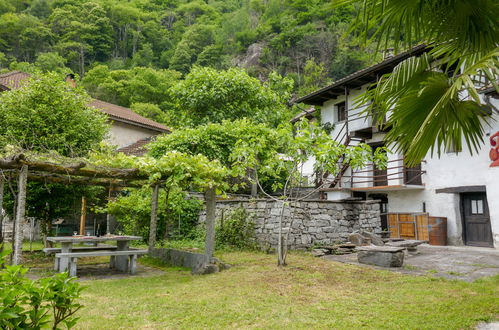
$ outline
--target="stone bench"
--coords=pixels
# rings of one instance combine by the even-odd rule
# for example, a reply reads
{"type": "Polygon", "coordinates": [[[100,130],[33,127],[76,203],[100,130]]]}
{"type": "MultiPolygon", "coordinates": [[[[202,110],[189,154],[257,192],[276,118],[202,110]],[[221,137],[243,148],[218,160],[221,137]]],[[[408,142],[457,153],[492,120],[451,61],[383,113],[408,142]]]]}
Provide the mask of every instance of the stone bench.
{"type": "Polygon", "coordinates": [[[130,274],[135,274],[136,272],[137,259],[139,255],[143,255],[148,253],[148,250],[130,249],[132,250],[118,251],[104,251],[80,252],[56,253],[55,258],[55,267],[58,271],[61,258],[69,258],[69,276],[76,276],[77,272],[77,259],[81,257],[92,257],[107,256],[111,256],[111,260],[110,264],[112,269],[115,266],[116,260],[115,258],[121,256],[128,257],[128,262],[125,268],[127,269],[130,274]]]}
{"type": "MultiPolygon", "coordinates": [[[[92,246],[78,247],[74,247],[73,246],[72,251],[85,251],[106,250],[114,250],[118,247],[116,246],[102,244],[104,245],[92,246]]],[[[61,248],[44,248],[42,251],[47,255],[55,253],[59,253],[61,252],[61,248]]]]}
{"type": "Polygon", "coordinates": [[[405,248],[401,247],[381,246],[364,246],[357,248],[358,252],[357,257],[359,263],[367,264],[384,267],[401,267],[403,264],[404,256],[404,252],[405,248]]]}

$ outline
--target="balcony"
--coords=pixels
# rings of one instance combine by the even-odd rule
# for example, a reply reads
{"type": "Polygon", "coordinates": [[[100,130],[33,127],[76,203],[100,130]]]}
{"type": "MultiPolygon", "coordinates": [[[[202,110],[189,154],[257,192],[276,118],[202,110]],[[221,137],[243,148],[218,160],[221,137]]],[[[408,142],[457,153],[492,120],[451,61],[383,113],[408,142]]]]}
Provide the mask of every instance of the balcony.
{"type": "Polygon", "coordinates": [[[345,190],[358,191],[386,191],[416,189],[424,189],[422,177],[425,172],[422,168],[421,164],[410,168],[404,165],[404,158],[398,158],[396,159],[390,159],[387,163],[387,168],[383,170],[378,169],[372,164],[362,169],[352,171],[350,167],[339,177],[335,178],[330,188],[321,189],[323,191],[345,190]]]}

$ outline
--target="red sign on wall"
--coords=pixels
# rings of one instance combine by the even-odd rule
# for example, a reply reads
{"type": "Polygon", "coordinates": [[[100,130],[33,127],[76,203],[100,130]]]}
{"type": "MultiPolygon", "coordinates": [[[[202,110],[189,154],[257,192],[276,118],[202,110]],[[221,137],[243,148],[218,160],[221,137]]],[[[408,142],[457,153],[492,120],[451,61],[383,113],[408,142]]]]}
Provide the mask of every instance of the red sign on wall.
{"type": "Polygon", "coordinates": [[[489,154],[490,159],[492,162],[489,167],[498,167],[499,165],[499,131],[491,136],[490,136],[491,151],[490,149],[489,154]]]}

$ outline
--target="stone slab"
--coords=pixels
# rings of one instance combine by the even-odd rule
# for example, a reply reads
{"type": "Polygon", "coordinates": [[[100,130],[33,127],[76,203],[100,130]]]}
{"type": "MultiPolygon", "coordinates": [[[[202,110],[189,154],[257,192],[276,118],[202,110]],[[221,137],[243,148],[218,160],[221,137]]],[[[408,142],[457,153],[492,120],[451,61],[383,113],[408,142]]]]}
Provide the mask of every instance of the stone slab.
{"type": "MultiPolygon", "coordinates": [[[[380,251],[378,247],[378,249],[360,250],[357,255],[358,261],[360,263],[368,264],[383,267],[400,267],[403,265],[404,255],[403,249],[398,251],[380,251]]],[[[387,249],[384,246],[383,249],[387,249]]]]}
{"type": "Polygon", "coordinates": [[[406,249],[403,247],[383,246],[360,246],[362,247],[357,247],[357,250],[360,251],[371,251],[378,252],[393,253],[402,252],[406,249]]]}
{"type": "Polygon", "coordinates": [[[427,241],[421,240],[405,240],[401,241],[391,242],[386,243],[386,245],[396,247],[406,247],[411,248],[416,247],[422,244],[427,243],[427,241]]]}

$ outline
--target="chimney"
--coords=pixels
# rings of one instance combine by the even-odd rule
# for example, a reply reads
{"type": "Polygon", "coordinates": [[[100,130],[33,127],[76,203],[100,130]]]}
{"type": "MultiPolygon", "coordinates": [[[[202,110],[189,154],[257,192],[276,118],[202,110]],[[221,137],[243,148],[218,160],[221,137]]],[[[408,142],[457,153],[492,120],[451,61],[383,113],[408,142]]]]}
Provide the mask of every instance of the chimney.
{"type": "Polygon", "coordinates": [[[70,86],[73,88],[75,88],[76,87],[75,76],[73,73],[69,73],[68,75],[67,73],[65,80],[68,84],[70,86]]]}

